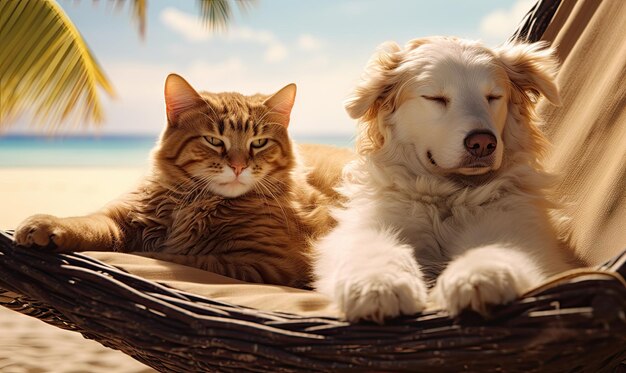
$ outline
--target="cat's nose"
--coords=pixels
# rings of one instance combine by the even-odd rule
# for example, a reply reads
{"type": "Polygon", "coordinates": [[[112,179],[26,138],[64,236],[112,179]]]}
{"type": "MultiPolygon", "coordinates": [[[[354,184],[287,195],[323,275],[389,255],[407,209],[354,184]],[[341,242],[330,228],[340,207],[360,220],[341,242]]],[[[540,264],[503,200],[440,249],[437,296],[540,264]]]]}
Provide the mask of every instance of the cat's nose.
{"type": "Polygon", "coordinates": [[[243,163],[239,163],[231,162],[230,164],[229,162],[229,167],[232,169],[236,176],[239,176],[247,167],[247,165],[243,163]]]}

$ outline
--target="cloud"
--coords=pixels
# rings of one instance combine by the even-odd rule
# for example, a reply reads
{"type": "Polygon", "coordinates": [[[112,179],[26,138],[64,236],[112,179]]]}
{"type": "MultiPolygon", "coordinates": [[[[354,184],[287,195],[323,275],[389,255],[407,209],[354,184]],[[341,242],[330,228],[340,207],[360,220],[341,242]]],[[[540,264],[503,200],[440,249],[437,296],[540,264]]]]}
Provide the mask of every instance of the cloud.
{"type": "Polygon", "coordinates": [[[272,63],[273,62],[277,62],[283,60],[288,55],[288,51],[286,47],[279,43],[274,43],[269,46],[264,55],[265,61],[272,63]]]}
{"type": "MultiPolygon", "coordinates": [[[[183,71],[184,77],[190,81],[199,90],[203,90],[216,91],[215,83],[219,82],[221,83],[225,80],[221,77],[228,77],[243,76],[247,71],[242,61],[238,58],[231,58],[227,60],[213,64],[200,60],[194,61],[183,71]]],[[[224,87],[217,87],[217,90],[233,90],[225,85],[224,87]]]]}
{"type": "Polygon", "coordinates": [[[197,16],[183,12],[175,8],[169,7],[160,12],[160,18],[163,24],[179,34],[187,41],[193,43],[198,43],[214,39],[226,40],[231,42],[254,43],[265,47],[266,49],[264,56],[266,62],[271,63],[279,62],[283,60],[288,56],[289,52],[286,46],[270,31],[253,29],[248,27],[232,27],[226,32],[222,34],[214,34],[201,23],[197,16]]]}
{"type": "Polygon", "coordinates": [[[269,44],[277,42],[277,39],[274,34],[269,31],[263,30],[257,30],[246,27],[231,27],[225,35],[225,38],[235,41],[248,41],[257,43],[262,44],[269,44]]]}
{"type": "Polygon", "coordinates": [[[178,32],[180,34],[187,40],[191,42],[202,42],[211,39],[211,34],[209,30],[199,22],[198,17],[178,10],[170,7],[163,10],[160,14],[161,22],[174,31],[178,32]]]}
{"type": "Polygon", "coordinates": [[[322,47],[323,43],[321,40],[309,34],[303,34],[298,37],[297,44],[298,48],[305,51],[311,51],[318,50],[322,47]]]}
{"type": "Polygon", "coordinates": [[[535,0],[517,0],[510,9],[497,9],[486,15],[480,22],[480,30],[482,35],[487,39],[492,40],[497,39],[502,42],[508,39],[518,27],[519,23],[531,8],[535,2],[535,0]]]}

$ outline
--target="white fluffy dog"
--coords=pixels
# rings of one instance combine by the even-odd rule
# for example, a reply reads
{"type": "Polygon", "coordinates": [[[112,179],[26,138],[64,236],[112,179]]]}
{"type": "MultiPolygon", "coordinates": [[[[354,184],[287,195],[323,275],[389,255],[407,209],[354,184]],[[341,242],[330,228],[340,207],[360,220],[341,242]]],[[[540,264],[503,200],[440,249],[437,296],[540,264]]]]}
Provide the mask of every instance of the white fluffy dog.
{"type": "Polygon", "coordinates": [[[361,82],[346,103],[348,114],[361,121],[357,148],[361,158],[346,168],[343,191],[350,199],[345,209],[336,212],[338,226],[317,244],[316,289],[329,295],[351,321],[365,319],[381,322],[384,318],[419,312],[427,303],[430,283],[430,302],[454,315],[467,308],[486,314],[487,305],[508,303],[550,275],[570,268],[574,256],[557,238],[547,194],[553,179],[543,171],[541,160],[547,144],[537,125],[534,107],[539,94],[558,105],[560,98],[554,81],[557,65],[551,51],[541,44],[511,44],[492,50],[477,42],[443,37],[414,39],[403,48],[394,43],[384,43],[370,61],[361,82]]]}

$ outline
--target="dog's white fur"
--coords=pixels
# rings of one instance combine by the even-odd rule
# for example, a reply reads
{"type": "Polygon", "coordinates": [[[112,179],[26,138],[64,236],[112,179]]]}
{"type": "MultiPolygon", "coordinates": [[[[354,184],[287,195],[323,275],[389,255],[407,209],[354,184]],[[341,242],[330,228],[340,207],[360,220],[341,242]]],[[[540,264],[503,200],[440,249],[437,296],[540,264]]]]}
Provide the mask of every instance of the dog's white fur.
{"type": "Polygon", "coordinates": [[[360,159],[346,167],[343,191],[349,198],[346,208],[336,211],[337,227],[317,243],[316,289],[329,295],[350,321],[365,319],[381,322],[385,318],[422,311],[429,299],[454,316],[467,307],[485,314],[488,305],[509,302],[550,275],[570,268],[571,254],[560,243],[550,215],[553,207],[546,196],[553,179],[542,169],[541,158],[546,148],[546,141],[537,126],[534,105],[540,94],[556,105],[560,99],[554,80],[557,64],[551,50],[540,44],[511,44],[492,50],[479,43],[453,38],[435,37],[410,41],[403,49],[394,43],[385,43],[370,61],[360,84],[346,103],[347,112],[361,123],[357,143],[360,159]],[[473,165],[464,146],[464,138],[471,130],[491,130],[497,138],[497,148],[487,162],[473,165]]]}

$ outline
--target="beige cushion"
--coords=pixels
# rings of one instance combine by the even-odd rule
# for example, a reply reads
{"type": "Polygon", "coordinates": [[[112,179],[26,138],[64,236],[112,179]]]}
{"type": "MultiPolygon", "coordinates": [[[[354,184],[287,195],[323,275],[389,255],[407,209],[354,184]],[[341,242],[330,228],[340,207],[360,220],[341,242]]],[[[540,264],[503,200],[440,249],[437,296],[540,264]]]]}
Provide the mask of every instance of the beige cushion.
{"type": "Polygon", "coordinates": [[[130,273],[180,290],[199,295],[215,300],[270,311],[288,312],[305,316],[323,316],[336,317],[340,314],[331,304],[328,298],[316,292],[297,289],[281,286],[247,283],[202,270],[181,265],[128,254],[107,252],[86,252],[84,254],[125,270],[130,273]]]}

